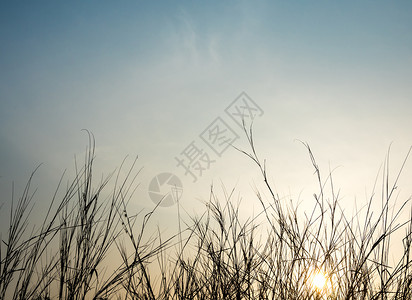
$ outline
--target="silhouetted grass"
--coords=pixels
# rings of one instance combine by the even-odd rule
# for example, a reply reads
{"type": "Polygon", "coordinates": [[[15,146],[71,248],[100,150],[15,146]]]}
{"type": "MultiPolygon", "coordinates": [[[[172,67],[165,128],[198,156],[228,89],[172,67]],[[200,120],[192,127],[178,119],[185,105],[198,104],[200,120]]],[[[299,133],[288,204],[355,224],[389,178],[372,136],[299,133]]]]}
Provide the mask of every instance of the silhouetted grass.
{"type": "Polygon", "coordinates": [[[256,216],[244,219],[240,217],[240,203],[234,199],[234,191],[224,191],[224,199],[218,198],[213,187],[203,213],[186,221],[179,215],[180,231],[165,240],[160,233],[146,239],[144,234],[156,208],[146,214],[129,215],[127,205],[133,195],[136,184],[135,160],[124,179],[120,179],[120,170],[93,186],[94,141],[91,135],[83,164],[76,167],[76,177],[60,196],[61,182],[42,223],[37,229],[28,232],[33,195],[30,188],[32,176],[18,201],[14,201],[10,213],[10,225],[7,232],[2,232],[0,283],[0,299],[401,299],[412,299],[412,269],[410,260],[412,235],[412,215],[405,220],[401,218],[402,212],[411,210],[410,199],[404,199],[399,209],[394,210],[394,195],[404,163],[391,185],[389,175],[389,153],[381,174],[380,191],[375,190],[364,207],[351,216],[343,211],[331,171],[324,177],[308,144],[303,143],[308,152],[319,186],[315,192],[311,211],[305,211],[291,202],[284,202],[274,191],[268,179],[266,167],[257,154],[251,130],[244,130],[250,145],[250,151],[239,150],[252,160],[260,171],[266,190],[255,192],[262,209],[256,216]],[[117,251],[120,262],[111,270],[107,269],[109,251],[117,251]],[[314,287],[313,278],[318,272],[326,275],[326,284],[322,287],[314,287]],[[108,199],[100,199],[110,180],[115,182],[108,199]],[[395,262],[389,255],[393,246],[402,253],[395,262]],[[375,201],[380,201],[381,209],[377,211],[373,209],[375,201]]]}

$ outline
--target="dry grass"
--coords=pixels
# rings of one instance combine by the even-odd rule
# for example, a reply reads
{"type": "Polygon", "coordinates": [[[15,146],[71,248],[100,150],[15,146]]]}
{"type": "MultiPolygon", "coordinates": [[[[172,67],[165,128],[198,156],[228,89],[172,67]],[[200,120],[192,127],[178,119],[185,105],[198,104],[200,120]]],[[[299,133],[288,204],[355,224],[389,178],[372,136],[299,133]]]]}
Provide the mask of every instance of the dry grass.
{"type": "Polygon", "coordinates": [[[256,193],[262,209],[256,217],[243,220],[239,217],[239,205],[233,197],[233,190],[220,200],[212,188],[209,202],[205,204],[205,211],[202,215],[190,218],[176,235],[165,239],[159,234],[148,239],[143,238],[148,222],[156,209],[144,215],[128,216],[127,203],[133,196],[136,178],[133,162],[126,177],[122,181],[116,173],[103,180],[95,188],[92,183],[94,155],[94,141],[92,135],[83,165],[76,169],[76,177],[58,200],[57,191],[41,226],[28,233],[32,196],[30,191],[31,177],[22,195],[11,208],[9,232],[2,232],[3,236],[0,255],[0,299],[264,299],[412,299],[412,269],[410,259],[412,235],[412,216],[405,220],[401,220],[401,214],[411,208],[408,198],[398,210],[392,211],[394,194],[403,166],[391,185],[388,173],[389,162],[384,166],[380,193],[376,191],[359,214],[349,216],[344,213],[330,171],[323,177],[309,145],[305,144],[319,184],[314,196],[314,206],[310,212],[301,211],[298,206],[282,202],[267,180],[267,170],[257,154],[251,130],[244,130],[250,145],[250,151],[239,150],[254,161],[261,172],[267,190],[256,193]],[[122,261],[108,274],[104,274],[108,251],[117,250],[122,261]],[[326,274],[326,286],[315,288],[313,284],[314,273],[326,274]],[[402,246],[402,254],[396,262],[389,259],[390,248],[402,246]],[[101,199],[102,192],[111,180],[115,183],[109,199],[101,199]],[[381,211],[373,211],[372,204],[380,195],[381,211]],[[151,274],[151,265],[156,265],[160,271],[151,274]],[[261,195],[265,192],[271,196],[269,201],[261,195]],[[401,229],[405,234],[394,241],[401,229]]]}

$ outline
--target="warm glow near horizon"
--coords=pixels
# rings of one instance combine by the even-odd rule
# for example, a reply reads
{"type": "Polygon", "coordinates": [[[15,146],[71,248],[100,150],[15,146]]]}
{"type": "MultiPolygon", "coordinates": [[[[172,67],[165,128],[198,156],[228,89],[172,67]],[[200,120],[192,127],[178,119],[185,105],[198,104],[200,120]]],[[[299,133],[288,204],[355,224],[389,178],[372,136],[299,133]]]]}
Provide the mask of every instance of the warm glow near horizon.
{"type": "MultiPolygon", "coordinates": [[[[239,237],[230,245],[247,238],[241,245],[252,245],[246,253],[256,253],[255,275],[278,269],[280,276],[296,277],[298,287],[321,298],[345,294],[346,285],[339,283],[340,278],[351,281],[352,260],[366,261],[362,272],[376,273],[386,266],[386,260],[404,259],[403,234],[410,224],[412,155],[403,163],[412,144],[412,1],[249,1],[128,1],[120,4],[114,1],[0,1],[0,229],[0,254],[7,253],[13,209],[19,210],[18,201],[33,193],[27,214],[22,217],[27,236],[40,230],[52,203],[58,214],[52,219],[67,224],[58,209],[61,202],[66,203],[66,192],[78,179],[88,145],[95,146],[93,180],[84,185],[99,194],[99,209],[119,198],[118,218],[113,224],[125,224],[135,216],[134,238],[142,231],[141,244],[148,239],[148,249],[158,249],[151,236],[170,242],[166,250],[184,249],[183,236],[200,237],[193,245],[207,245],[199,252],[221,265],[221,261],[215,259],[213,226],[231,225],[226,216],[211,226],[199,225],[221,215],[213,212],[211,202],[228,214],[234,225],[247,224],[238,231],[228,226],[239,237]],[[275,217],[284,210],[290,236],[282,241],[274,229],[283,226],[283,218],[275,217]],[[380,240],[389,251],[374,265],[376,249],[369,249],[380,240]],[[266,264],[272,250],[274,262],[282,261],[285,269],[266,264]],[[355,258],[343,260],[345,251],[356,248],[355,258]],[[285,251],[274,251],[282,242],[293,247],[285,251]],[[37,169],[29,189],[24,189],[31,173],[37,169]],[[393,231],[389,246],[380,238],[393,231]],[[253,123],[251,133],[242,127],[253,123]],[[364,238],[366,247],[355,246],[364,238]],[[352,224],[366,224],[352,229],[352,224]],[[303,246],[295,249],[296,241],[303,246]],[[407,224],[399,229],[395,224],[407,224]]],[[[116,242],[109,257],[98,267],[116,270],[122,262],[116,242]]],[[[221,278],[207,273],[209,262],[205,259],[205,268],[198,268],[200,278],[221,278]]],[[[86,216],[91,205],[69,202],[86,216]]],[[[85,201],[80,188],[71,199],[85,201]]],[[[153,278],[160,274],[160,267],[151,265],[153,278]]],[[[57,258],[60,253],[57,248],[56,257],[49,248],[44,253],[57,258]]],[[[129,241],[125,229],[120,238],[129,241]]],[[[135,244],[124,242],[133,251],[135,244]]],[[[60,242],[61,234],[52,235],[60,242]]],[[[222,279],[230,280],[224,271],[222,279]]]]}
{"type": "Polygon", "coordinates": [[[312,286],[318,290],[322,290],[327,287],[327,283],[328,279],[326,274],[323,272],[319,270],[312,275],[312,286]]]}

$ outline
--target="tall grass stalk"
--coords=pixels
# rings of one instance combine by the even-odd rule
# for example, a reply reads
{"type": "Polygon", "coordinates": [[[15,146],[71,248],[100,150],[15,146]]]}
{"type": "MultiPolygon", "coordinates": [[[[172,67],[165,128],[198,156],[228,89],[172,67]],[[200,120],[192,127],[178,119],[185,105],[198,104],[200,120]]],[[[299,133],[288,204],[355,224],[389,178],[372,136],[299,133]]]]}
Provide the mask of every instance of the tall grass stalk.
{"type": "Polygon", "coordinates": [[[401,199],[400,205],[396,205],[396,192],[401,174],[411,150],[410,148],[401,167],[394,179],[390,177],[389,152],[371,195],[364,205],[353,214],[347,214],[331,170],[324,175],[309,144],[303,143],[313,167],[317,186],[312,199],[304,199],[313,203],[311,211],[304,211],[300,205],[284,201],[272,188],[265,162],[261,160],[255,146],[252,129],[244,127],[250,150],[238,150],[252,160],[260,172],[265,189],[256,191],[256,200],[262,210],[253,216],[241,217],[240,209],[243,204],[235,197],[235,189],[228,191],[222,186],[223,196],[219,196],[215,187],[211,188],[210,197],[200,215],[182,215],[183,207],[178,203],[179,230],[172,237],[164,238],[160,231],[146,238],[145,233],[157,207],[145,214],[130,215],[127,208],[136,188],[135,160],[123,180],[119,171],[100,181],[97,186],[93,184],[94,140],[91,134],[83,165],[76,167],[76,176],[59,199],[57,191],[41,226],[28,233],[29,217],[32,206],[31,178],[16,204],[13,198],[7,237],[1,242],[0,299],[197,299],[412,299],[412,268],[411,264],[412,220],[411,198],[401,199]],[[117,250],[119,262],[111,272],[105,274],[109,250],[117,250]],[[109,199],[101,199],[104,190],[113,179],[115,184],[109,199]],[[325,275],[323,286],[316,285],[315,275],[325,275]],[[400,253],[395,261],[391,256],[395,248],[400,253]],[[378,202],[381,209],[375,209],[378,202]]]}

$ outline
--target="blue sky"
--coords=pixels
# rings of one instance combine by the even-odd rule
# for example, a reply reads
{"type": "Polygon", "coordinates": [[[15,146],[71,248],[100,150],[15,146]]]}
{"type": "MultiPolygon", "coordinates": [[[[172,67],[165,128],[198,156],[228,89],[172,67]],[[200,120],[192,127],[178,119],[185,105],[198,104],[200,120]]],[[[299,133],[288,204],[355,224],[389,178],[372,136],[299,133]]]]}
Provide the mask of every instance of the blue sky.
{"type": "MultiPolygon", "coordinates": [[[[88,141],[82,128],[90,130],[96,137],[99,172],[108,173],[121,163],[125,155],[139,155],[139,167],[143,167],[140,179],[142,183],[131,205],[150,209],[153,205],[147,194],[147,187],[152,177],[160,172],[173,172],[182,179],[184,187],[183,206],[194,209],[198,208],[198,198],[208,199],[209,184],[222,181],[229,186],[236,185],[248,197],[253,197],[253,187],[260,179],[252,164],[231,148],[194,184],[176,165],[175,157],[193,140],[199,141],[199,135],[216,117],[225,115],[223,110],[244,90],[265,112],[255,122],[256,143],[262,156],[267,159],[271,179],[281,195],[311,197],[314,180],[309,158],[297,139],[309,142],[324,169],[339,167],[336,176],[349,210],[355,195],[363,200],[365,190],[370,191],[379,168],[391,142],[394,171],[412,143],[412,18],[412,4],[408,1],[266,1],[152,2],[66,1],[2,2],[0,7],[0,181],[2,203],[9,203],[12,181],[20,188],[36,165],[42,163],[37,182],[40,195],[50,195],[64,169],[72,169],[74,155],[81,155],[88,141]]],[[[406,171],[403,193],[410,196],[410,166],[406,171]]],[[[238,140],[238,146],[245,146],[244,140],[238,140]]],[[[160,214],[171,212],[165,208],[160,214]]],[[[254,199],[247,202],[258,204],[254,199]]]]}

